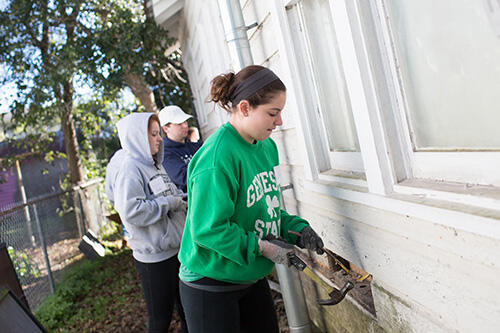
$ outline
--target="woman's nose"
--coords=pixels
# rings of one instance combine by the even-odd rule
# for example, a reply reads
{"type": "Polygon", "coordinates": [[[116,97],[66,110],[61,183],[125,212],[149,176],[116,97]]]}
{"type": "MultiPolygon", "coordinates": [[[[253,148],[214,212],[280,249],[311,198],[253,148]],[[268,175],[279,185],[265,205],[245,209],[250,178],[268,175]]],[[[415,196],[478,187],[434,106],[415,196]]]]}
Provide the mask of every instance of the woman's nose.
{"type": "Polygon", "coordinates": [[[284,123],[282,121],[281,112],[276,118],[275,124],[277,125],[275,126],[280,126],[284,123]]]}

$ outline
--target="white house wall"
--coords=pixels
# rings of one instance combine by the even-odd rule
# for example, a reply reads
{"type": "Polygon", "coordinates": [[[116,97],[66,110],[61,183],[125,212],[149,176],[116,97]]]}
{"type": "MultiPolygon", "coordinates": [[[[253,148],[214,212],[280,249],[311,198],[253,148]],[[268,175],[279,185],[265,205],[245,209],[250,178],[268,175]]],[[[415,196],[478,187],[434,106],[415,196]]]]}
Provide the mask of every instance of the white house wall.
{"type": "Polygon", "coordinates": [[[200,126],[202,137],[205,138],[218,128],[227,118],[226,112],[217,107],[214,107],[213,103],[207,103],[209,95],[210,80],[215,76],[221,73],[226,72],[230,69],[229,60],[229,56],[225,44],[223,29],[219,16],[218,8],[215,1],[205,0],[200,0],[196,1],[186,1],[182,14],[180,38],[184,64],[188,74],[193,95],[197,116],[200,126]]]}
{"type": "MultiPolygon", "coordinates": [[[[372,287],[376,311],[376,318],[369,317],[370,324],[364,326],[367,331],[414,332],[495,332],[500,328],[500,241],[500,214],[495,199],[492,204],[482,207],[480,197],[473,206],[454,201],[442,191],[437,197],[419,193],[401,193],[384,184],[388,179],[392,182],[408,169],[402,160],[392,156],[388,158],[367,143],[362,143],[362,153],[371,156],[365,163],[367,180],[362,178],[344,181],[342,177],[323,175],[318,171],[317,158],[311,145],[317,132],[304,114],[317,111],[308,109],[296,80],[294,53],[284,34],[285,5],[292,5],[298,1],[268,0],[248,0],[241,3],[246,25],[258,22],[259,26],[248,31],[254,62],[271,68],[282,78],[288,88],[288,98],[283,116],[285,124],[272,135],[279,147],[283,184],[292,183],[294,188],[284,193],[287,209],[307,219],[324,239],[326,247],[373,275],[372,287]],[[373,170],[393,167],[395,176],[384,174],[389,170],[373,170]]],[[[224,112],[205,102],[208,96],[210,80],[216,75],[228,71],[231,65],[216,1],[202,0],[187,0],[182,11],[180,39],[185,65],[195,97],[196,111],[201,122],[201,131],[204,139],[228,119],[224,112]]],[[[381,117],[365,126],[373,140],[399,140],[382,129],[395,127],[381,117]]],[[[364,77],[362,59],[355,64],[361,72],[347,80],[361,79],[365,93],[368,80],[376,87],[376,79],[364,77]]],[[[364,99],[360,105],[371,106],[373,96],[360,94],[355,97],[364,99]]],[[[349,324],[331,323],[337,331],[348,330],[349,324]]],[[[332,8],[345,1],[332,0],[332,8]]],[[[390,141],[386,148],[401,144],[390,141]]],[[[352,320],[362,316],[352,312],[352,320]]],[[[336,31],[341,35],[347,31],[336,31]]]]}

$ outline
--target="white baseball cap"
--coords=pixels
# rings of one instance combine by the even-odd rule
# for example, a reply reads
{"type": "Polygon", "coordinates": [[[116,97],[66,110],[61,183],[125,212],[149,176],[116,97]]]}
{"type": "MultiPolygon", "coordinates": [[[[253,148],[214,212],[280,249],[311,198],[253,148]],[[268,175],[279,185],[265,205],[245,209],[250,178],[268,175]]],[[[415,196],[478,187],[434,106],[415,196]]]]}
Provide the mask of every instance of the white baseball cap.
{"type": "Polygon", "coordinates": [[[184,122],[190,118],[192,118],[192,116],[185,113],[183,111],[180,107],[175,105],[170,105],[172,106],[167,106],[162,109],[159,113],[159,117],[161,126],[165,126],[169,123],[180,124],[184,122]]]}

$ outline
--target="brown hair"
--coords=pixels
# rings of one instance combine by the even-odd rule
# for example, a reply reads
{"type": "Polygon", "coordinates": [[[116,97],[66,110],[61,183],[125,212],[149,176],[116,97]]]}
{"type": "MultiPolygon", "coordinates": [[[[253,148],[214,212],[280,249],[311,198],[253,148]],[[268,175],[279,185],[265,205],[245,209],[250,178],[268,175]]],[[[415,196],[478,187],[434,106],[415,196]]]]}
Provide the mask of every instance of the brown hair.
{"type": "MultiPolygon", "coordinates": [[[[220,105],[224,109],[230,113],[240,100],[236,101],[231,100],[232,95],[238,86],[246,79],[257,72],[266,68],[258,65],[251,65],[244,68],[235,74],[232,72],[218,75],[211,81],[210,98],[209,102],[214,102],[220,105]]],[[[282,81],[278,78],[260,89],[249,97],[244,99],[248,101],[251,107],[256,107],[262,104],[266,104],[274,97],[277,92],[285,92],[286,88],[282,81]]]]}
{"type": "MultiPolygon", "coordinates": [[[[152,114],[149,119],[148,122],[148,139],[149,137],[149,132],[154,121],[155,121],[158,123],[160,130],[160,136],[161,134],[161,124],[159,118],[156,114],[152,114]]],[[[157,169],[159,169],[159,165],[158,158],[157,154],[153,154],[152,157],[153,157],[154,165],[157,169]]]]}

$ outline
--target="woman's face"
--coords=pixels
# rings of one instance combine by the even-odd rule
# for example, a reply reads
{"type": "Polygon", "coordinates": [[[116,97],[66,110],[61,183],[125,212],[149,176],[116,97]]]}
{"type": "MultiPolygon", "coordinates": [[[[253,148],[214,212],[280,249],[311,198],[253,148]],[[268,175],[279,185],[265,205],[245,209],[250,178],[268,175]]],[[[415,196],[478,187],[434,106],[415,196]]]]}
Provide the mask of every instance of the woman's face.
{"type": "Polygon", "coordinates": [[[160,145],[162,141],[162,139],[160,131],[160,127],[157,121],[153,121],[150,125],[148,129],[148,134],[149,144],[152,156],[158,153],[160,145]]]}
{"type": "Polygon", "coordinates": [[[267,139],[276,127],[282,125],[281,113],[286,102],[286,92],[278,92],[270,101],[269,103],[263,104],[256,107],[248,107],[248,112],[244,113],[244,124],[243,133],[240,133],[244,139],[250,143],[267,139]]]}

